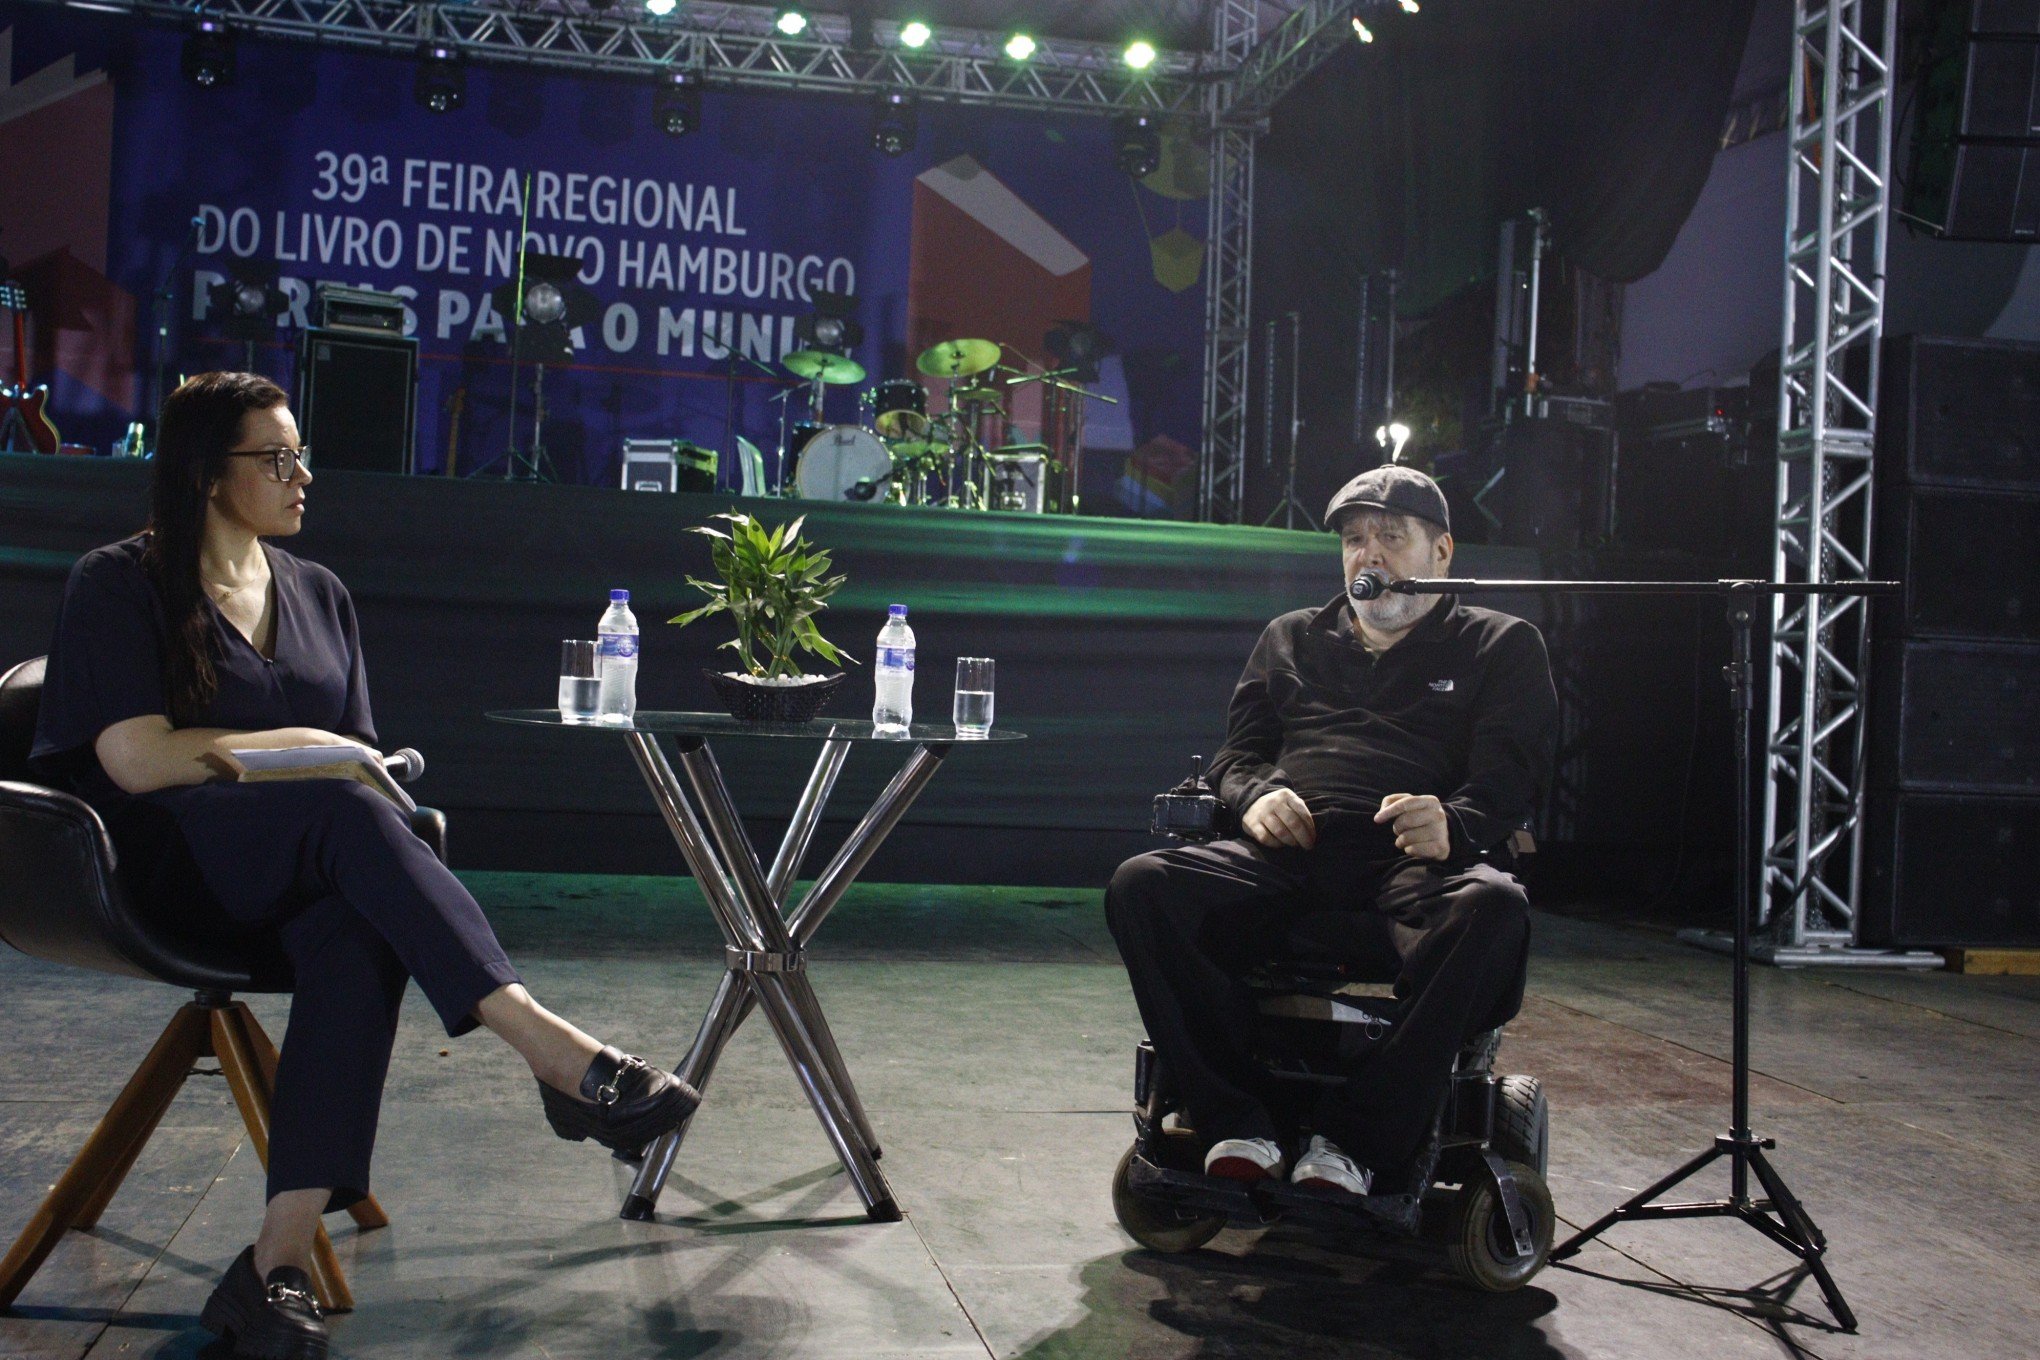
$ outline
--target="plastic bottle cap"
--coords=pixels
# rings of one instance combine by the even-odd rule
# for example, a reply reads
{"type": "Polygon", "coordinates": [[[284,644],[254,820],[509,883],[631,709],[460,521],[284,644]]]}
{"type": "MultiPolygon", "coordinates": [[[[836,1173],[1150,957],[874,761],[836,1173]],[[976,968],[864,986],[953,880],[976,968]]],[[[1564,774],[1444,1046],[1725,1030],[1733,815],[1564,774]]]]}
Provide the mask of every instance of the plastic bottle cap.
{"type": "Polygon", "coordinates": [[[612,589],[609,593],[609,597],[612,603],[628,603],[631,593],[626,589],[612,589]]]}
{"type": "Polygon", "coordinates": [[[888,612],[890,618],[906,618],[909,609],[903,604],[890,604],[888,612]]]}

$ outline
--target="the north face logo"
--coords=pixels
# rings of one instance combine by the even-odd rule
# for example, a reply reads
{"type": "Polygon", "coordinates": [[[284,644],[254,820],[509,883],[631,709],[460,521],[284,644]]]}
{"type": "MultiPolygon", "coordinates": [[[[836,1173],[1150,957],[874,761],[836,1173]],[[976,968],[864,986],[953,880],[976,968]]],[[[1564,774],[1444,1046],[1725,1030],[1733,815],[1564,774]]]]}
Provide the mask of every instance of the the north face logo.
{"type": "Polygon", "coordinates": [[[1454,680],[1447,678],[1429,682],[1429,687],[1432,691],[1440,693],[1452,692],[1454,688],[1454,680]]]}

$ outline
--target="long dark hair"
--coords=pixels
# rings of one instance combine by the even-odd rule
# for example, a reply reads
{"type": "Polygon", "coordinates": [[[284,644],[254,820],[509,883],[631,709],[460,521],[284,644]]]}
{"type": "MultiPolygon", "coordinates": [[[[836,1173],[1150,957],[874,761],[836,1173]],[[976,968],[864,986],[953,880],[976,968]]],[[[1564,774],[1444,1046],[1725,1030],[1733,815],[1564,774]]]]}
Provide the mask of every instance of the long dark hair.
{"type": "Polygon", "coordinates": [[[239,440],[242,421],[249,412],[278,408],[288,403],[285,392],[268,378],[246,372],[211,372],[190,377],[166,398],[160,411],[143,565],[163,599],[169,632],[164,661],[172,724],[192,725],[218,692],[215,662],[216,636],[206,609],[198,560],[210,494],[225,469],[227,451],[239,440]]]}

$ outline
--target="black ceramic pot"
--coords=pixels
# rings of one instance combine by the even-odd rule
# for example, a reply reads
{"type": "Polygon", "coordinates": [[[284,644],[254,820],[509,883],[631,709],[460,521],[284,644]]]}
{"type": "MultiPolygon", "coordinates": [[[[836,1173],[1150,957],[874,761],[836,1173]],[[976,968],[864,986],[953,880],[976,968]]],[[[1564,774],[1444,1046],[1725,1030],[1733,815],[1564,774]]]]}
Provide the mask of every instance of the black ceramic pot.
{"type": "Polygon", "coordinates": [[[840,673],[806,684],[795,686],[762,684],[750,677],[703,669],[726,712],[739,721],[755,722],[804,723],[815,717],[825,706],[845,677],[840,673]]]}

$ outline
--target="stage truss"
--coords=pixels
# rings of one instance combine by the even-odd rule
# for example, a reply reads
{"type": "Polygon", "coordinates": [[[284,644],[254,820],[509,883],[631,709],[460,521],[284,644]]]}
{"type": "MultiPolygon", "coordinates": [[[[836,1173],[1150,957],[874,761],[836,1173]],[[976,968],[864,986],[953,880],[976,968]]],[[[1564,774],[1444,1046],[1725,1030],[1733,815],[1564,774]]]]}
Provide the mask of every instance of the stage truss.
{"type": "MultiPolygon", "coordinates": [[[[1774,581],[1815,583],[1867,579],[1872,524],[1872,482],[1889,201],[1896,0],[1795,0],[1774,541],[1774,581]]],[[[1778,964],[1896,962],[1939,967],[1937,955],[1899,955],[1856,948],[1863,851],[1868,602],[1778,598],[1774,599],[1758,921],[1757,956],[1778,964]]]]}

